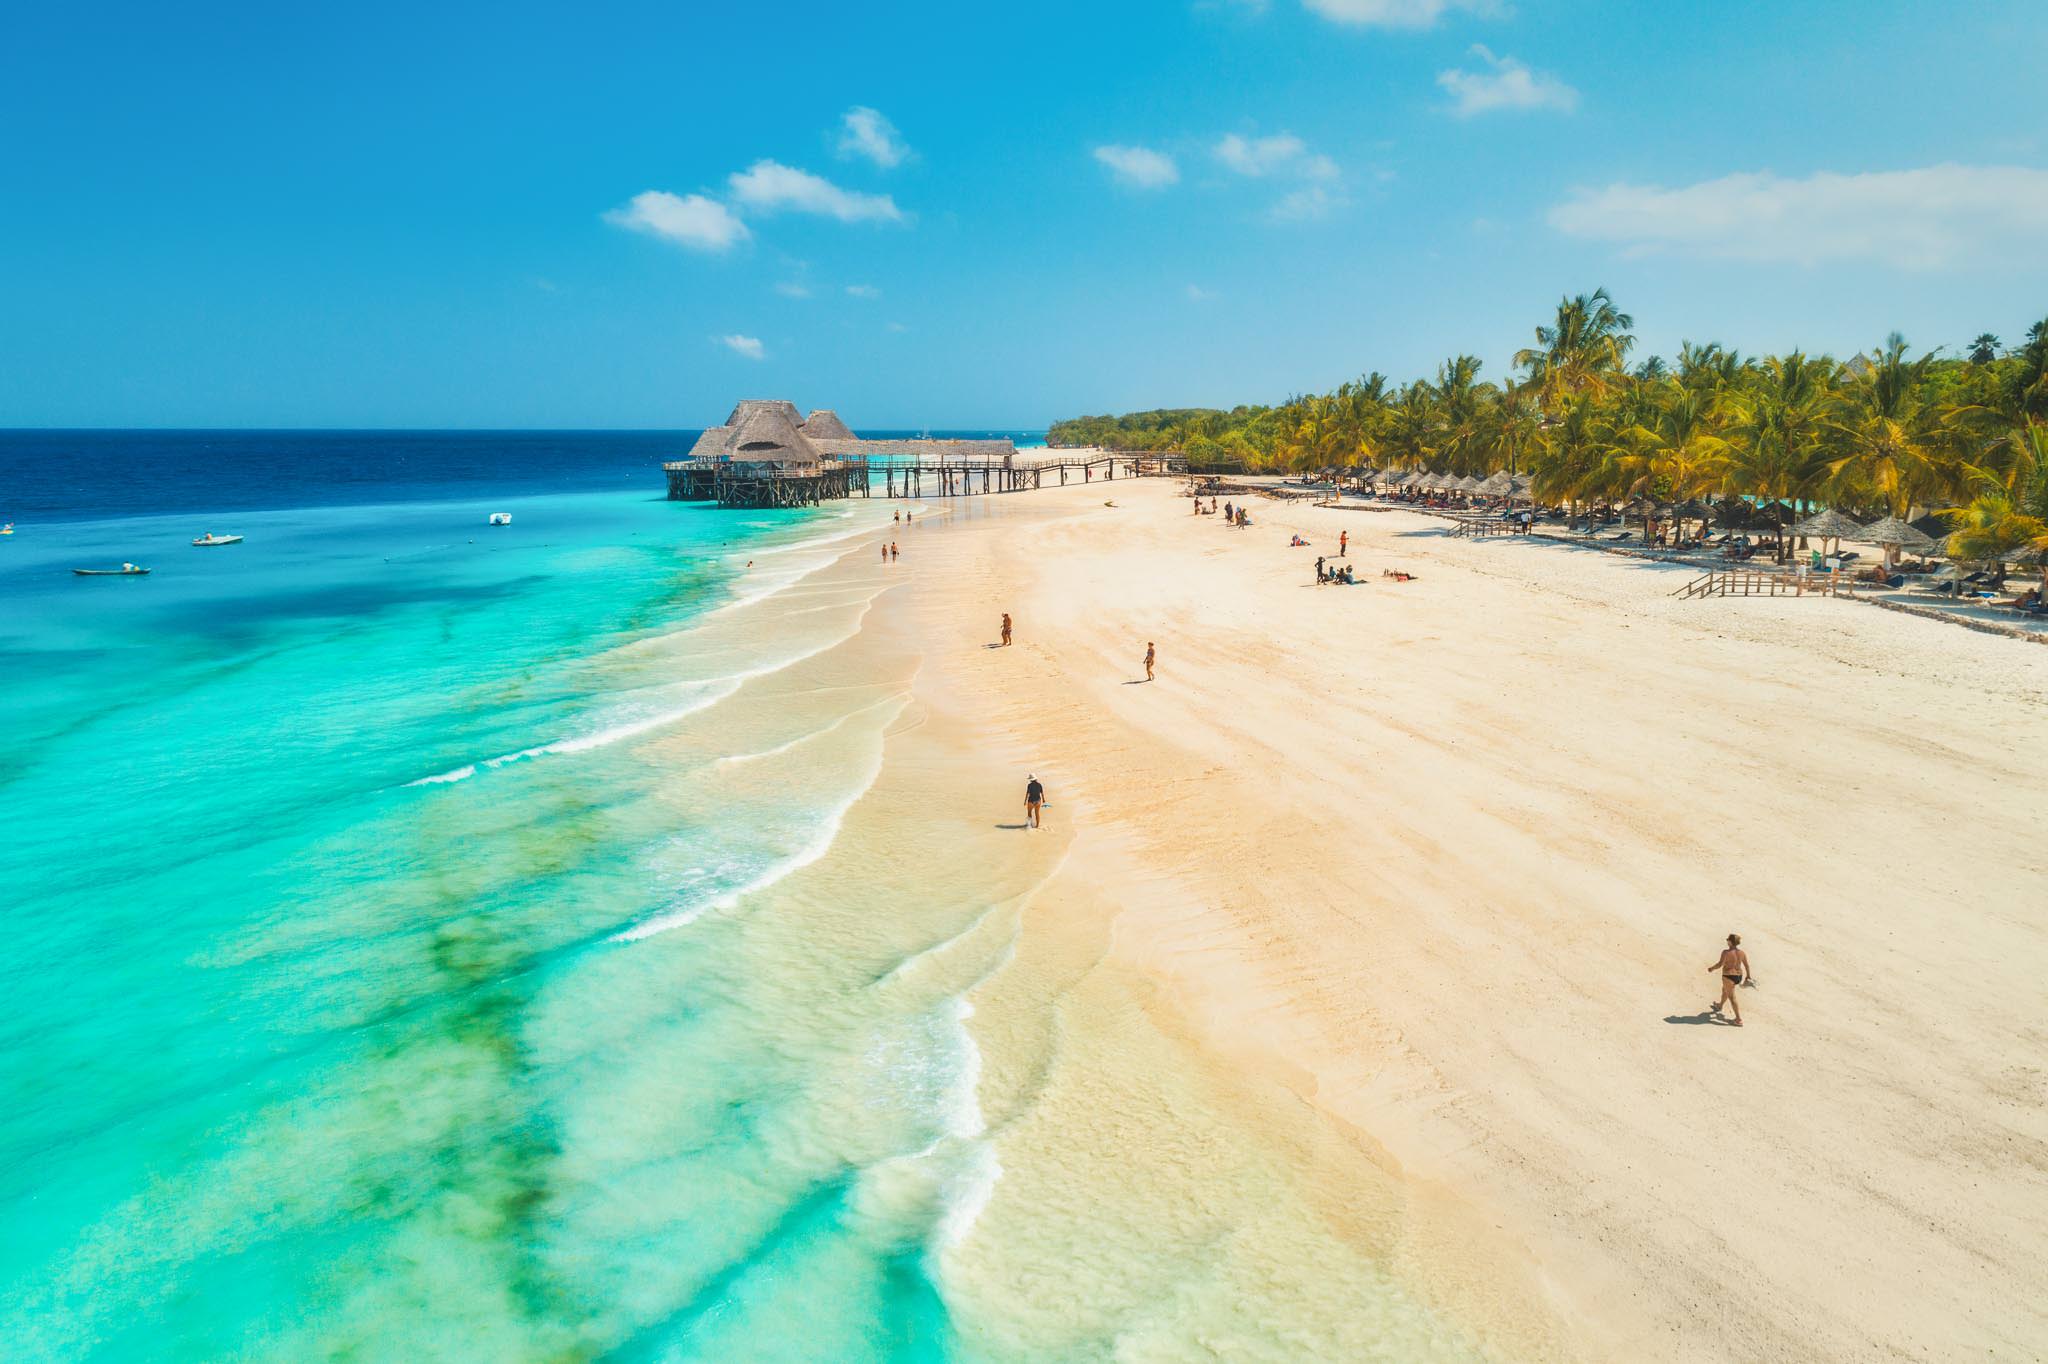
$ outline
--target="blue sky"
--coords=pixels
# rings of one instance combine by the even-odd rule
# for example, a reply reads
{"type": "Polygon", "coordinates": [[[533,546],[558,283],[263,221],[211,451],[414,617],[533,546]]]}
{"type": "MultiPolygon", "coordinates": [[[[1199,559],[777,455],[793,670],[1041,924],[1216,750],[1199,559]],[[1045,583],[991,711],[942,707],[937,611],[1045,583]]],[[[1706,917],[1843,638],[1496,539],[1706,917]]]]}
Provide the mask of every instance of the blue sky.
{"type": "Polygon", "coordinates": [[[1634,316],[1646,351],[1673,352],[1681,338],[1849,353],[1899,327],[1917,346],[1956,345],[1987,329],[2013,342],[2048,305],[2048,6],[2032,0],[1650,4],[1617,0],[1172,0],[1012,5],[248,5],[16,5],[0,25],[0,425],[698,426],[749,394],[836,407],[858,426],[1034,426],[1078,412],[1275,400],[1375,369],[1406,379],[1470,350],[1494,378],[1561,294],[1605,284],[1634,316]]]}

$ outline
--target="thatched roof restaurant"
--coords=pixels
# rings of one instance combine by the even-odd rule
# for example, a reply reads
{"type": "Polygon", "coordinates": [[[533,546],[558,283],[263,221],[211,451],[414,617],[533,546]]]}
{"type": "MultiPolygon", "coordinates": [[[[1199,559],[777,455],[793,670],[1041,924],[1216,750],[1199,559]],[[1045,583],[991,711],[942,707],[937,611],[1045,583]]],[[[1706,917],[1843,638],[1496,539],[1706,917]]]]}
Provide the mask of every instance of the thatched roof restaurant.
{"type": "Polygon", "coordinates": [[[1016,453],[1013,440],[862,440],[833,410],[814,410],[806,416],[789,400],[740,400],[724,424],[704,430],[683,461],[665,464],[671,500],[715,500],[726,506],[771,507],[808,505],[867,492],[870,461],[910,461],[926,463],[966,460],[1008,460],[1016,453]]]}

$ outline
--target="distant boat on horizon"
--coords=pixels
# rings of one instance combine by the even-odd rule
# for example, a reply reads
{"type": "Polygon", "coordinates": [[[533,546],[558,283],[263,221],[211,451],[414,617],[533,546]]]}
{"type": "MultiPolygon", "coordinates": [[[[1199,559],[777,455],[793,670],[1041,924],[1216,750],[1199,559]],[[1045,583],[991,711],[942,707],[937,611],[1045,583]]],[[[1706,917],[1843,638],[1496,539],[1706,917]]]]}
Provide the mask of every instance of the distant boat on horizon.
{"type": "Polygon", "coordinates": [[[78,576],[147,576],[152,570],[126,562],[119,569],[97,569],[73,568],[73,573],[78,576]]]}
{"type": "Polygon", "coordinates": [[[240,543],[244,538],[240,535],[216,536],[210,531],[201,537],[195,539],[191,542],[194,547],[207,547],[240,543]]]}

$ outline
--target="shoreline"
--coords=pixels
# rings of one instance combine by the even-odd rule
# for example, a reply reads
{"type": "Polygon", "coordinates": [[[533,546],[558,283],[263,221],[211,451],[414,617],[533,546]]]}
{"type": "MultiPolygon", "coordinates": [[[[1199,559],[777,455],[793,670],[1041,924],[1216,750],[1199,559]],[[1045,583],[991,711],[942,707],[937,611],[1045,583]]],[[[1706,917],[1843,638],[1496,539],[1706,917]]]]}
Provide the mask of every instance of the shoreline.
{"type": "MultiPolygon", "coordinates": [[[[1306,505],[1261,504],[1247,532],[1190,516],[1172,480],[1123,481],[1020,498],[918,503],[897,619],[924,656],[913,691],[947,709],[980,777],[945,794],[1008,819],[1003,792],[1035,769],[1051,788],[1060,870],[1021,919],[1018,953],[1086,941],[1149,1002],[1144,1016],[1244,1097],[1245,1130],[1342,1132],[1344,1152],[1295,1189],[1339,1209],[1382,1173],[1369,1243],[1405,1289],[1507,1358],[1909,1357],[1964,1348],[2029,1349],[2048,1336],[2042,1313],[2016,1308],[2042,1257],[2022,1227],[2048,1210],[2042,1162],[1985,1150],[1968,1135],[2012,1101],[2012,1140],[2041,1149],[2040,1071],[2025,1059],[2027,981],[2048,961],[2041,931],[2012,912],[2045,870],[2020,809],[2048,742],[1998,722],[2048,695],[2034,651],[1885,612],[1836,617],[1831,599],[1744,603],[1745,618],[1644,591],[1614,559],[1504,564],[1387,515],[1361,522],[1306,505]],[[1693,962],[1732,927],[1758,952],[1760,1029],[1672,1028],[1706,1004],[1693,962]],[[1292,529],[1321,544],[1350,528],[1356,557],[1417,571],[1417,582],[1325,591],[1282,547],[1292,529]],[[1930,944],[1907,972],[1918,995],[1895,1003],[1876,987],[1901,940],[1930,944]],[[1887,838],[1876,815],[1892,790],[1911,792],[1914,839],[1887,838]],[[1161,683],[1131,687],[1146,634],[1161,638],[1161,683]],[[1003,609],[1017,614],[1018,648],[983,650],[1003,609]],[[1701,1313],[1740,1321],[1713,1344],[1686,1333],[1701,1313]],[[1747,1211],[1727,1227],[1705,1211],[1731,1187],[1747,1211]],[[1805,774],[1783,773],[1772,755],[1813,757],[1805,774]],[[1906,1285],[1948,1311],[1907,1310],[1906,1285]],[[1569,964],[1553,990],[1542,964],[1555,953],[1569,964]],[[1966,843],[1944,844],[1940,830],[1975,826],[1966,843]],[[1796,735],[1828,736],[1809,756],[1796,735]]],[[[1007,1160],[985,1217],[1011,1216],[1021,1164],[1007,1160]]],[[[972,1031],[994,1030],[982,1000],[1010,989],[1000,977],[977,988],[972,1031]]],[[[985,1084],[1000,1094],[1004,1041],[991,1031],[985,1084]]]]}

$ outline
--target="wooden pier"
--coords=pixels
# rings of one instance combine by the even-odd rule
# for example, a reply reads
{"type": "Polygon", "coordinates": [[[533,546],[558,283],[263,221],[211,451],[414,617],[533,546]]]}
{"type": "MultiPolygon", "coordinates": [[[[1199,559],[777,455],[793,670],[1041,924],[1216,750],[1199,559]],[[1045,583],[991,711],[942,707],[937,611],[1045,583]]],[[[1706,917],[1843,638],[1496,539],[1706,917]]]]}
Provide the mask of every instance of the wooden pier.
{"type": "Polygon", "coordinates": [[[728,508],[778,508],[807,506],[852,497],[925,498],[991,495],[1079,483],[1113,482],[1116,478],[1182,476],[1187,471],[1184,457],[1160,454],[1100,454],[1092,457],[1024,462],[1013,456],[992,457],[890,456],[844,455],[820,461],[694,459],[664,464],[670,500],[711,501],[728,508]]]}
{"type": "Polygon", "coordinates": [[[1185,459],[1178,456],[1116,454],[1084,458],[1021,462],[1015,459],[870,460],[868,465],[869,495],[875,495],[874,481],[879,477],[881,495],[891,498],[953,497],[1026,491],[1075,483],[1110,482],[1117,478],[1179,476],[1185,473],[1185,459]]]}

